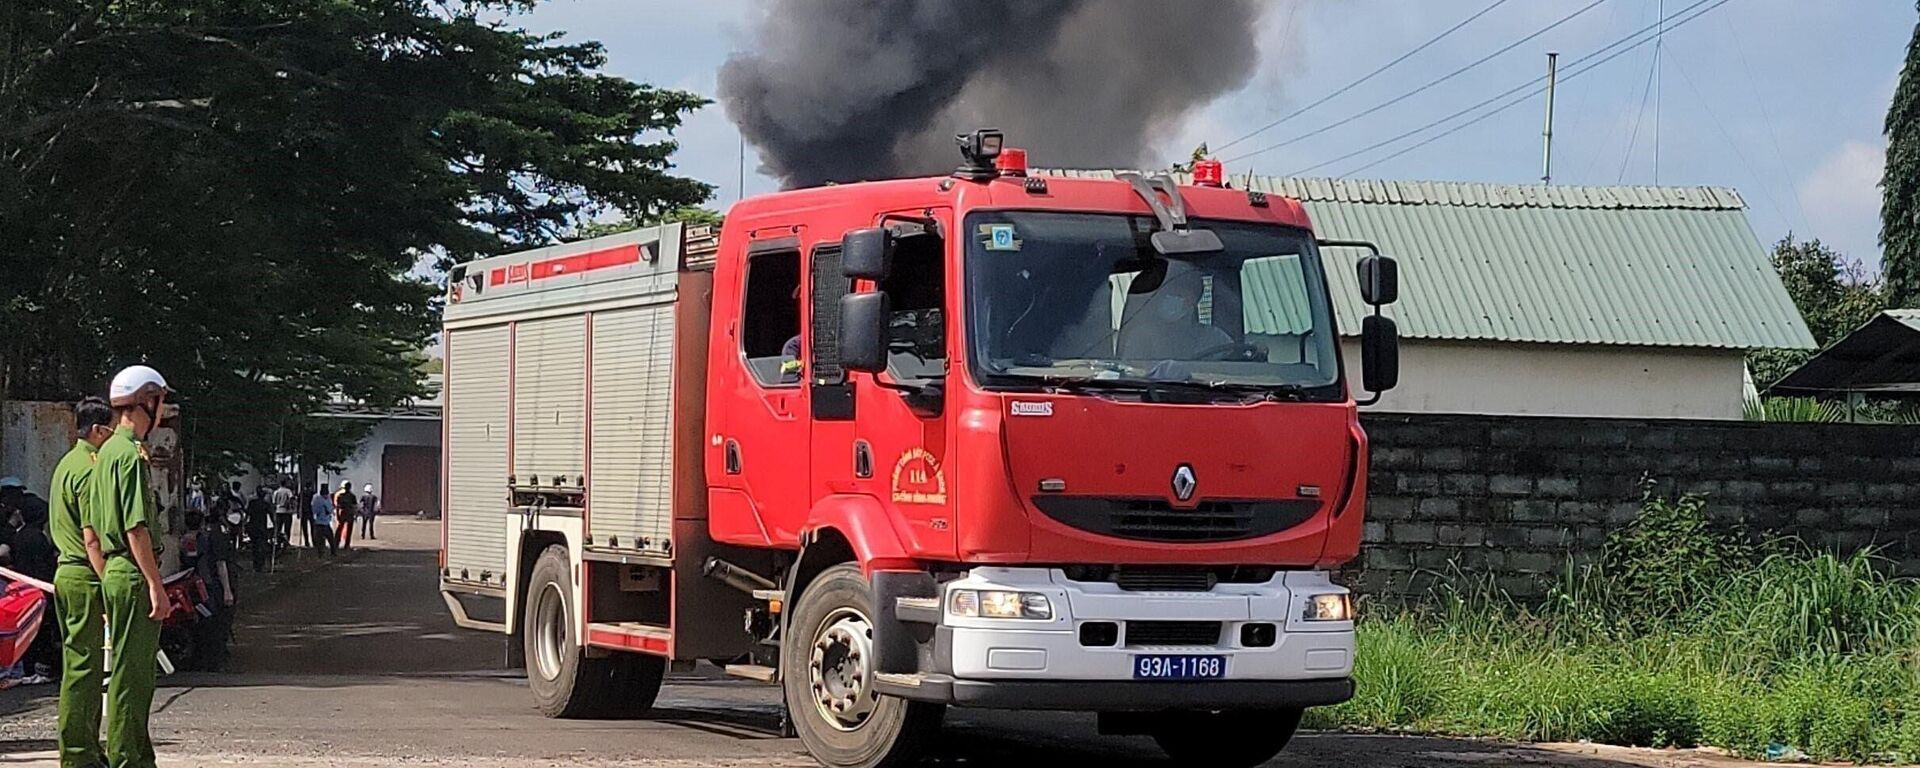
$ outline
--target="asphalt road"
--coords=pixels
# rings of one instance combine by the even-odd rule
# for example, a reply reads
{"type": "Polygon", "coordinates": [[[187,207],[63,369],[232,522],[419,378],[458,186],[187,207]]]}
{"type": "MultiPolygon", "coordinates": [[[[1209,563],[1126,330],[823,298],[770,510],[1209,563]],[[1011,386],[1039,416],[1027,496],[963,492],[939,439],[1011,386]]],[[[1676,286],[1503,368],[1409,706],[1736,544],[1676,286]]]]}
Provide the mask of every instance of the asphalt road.
{"type": "MultiPolygon", "coordinates": [[[[383,538],[336,562],[302,568],[246,593],[232,665],[226,673],[165,676],[155,703],[154,730],[163,765],[336,766],[412,765],[507,766],[812,766],[796,740],[777,737],[777,694],[772,687],[696,674],[670,680],[650,718],[630,721],[558,721],[539,717],[519,676],[499,669],[502,638],[455,628],[434,588],[438,523],[393,520],[380,523],[383,538]]],[[[931,766],[989,765],[1006,768],[1093,764],[1118,768],[1170,765],[1148,739],[1098,737],[1090,716],[954,711],[931,766]]],[[[1701,753],[1627,751],[1578,745],[1532,747],[1427,738],[1306,734],[1271,766],[1349,765],[1401,767],[1539,765],[1587,768],[1733,765],[1701,753]]],[[[44,687],[0,691],[0,766],[53,766],[53,691],[44,687]]]]}

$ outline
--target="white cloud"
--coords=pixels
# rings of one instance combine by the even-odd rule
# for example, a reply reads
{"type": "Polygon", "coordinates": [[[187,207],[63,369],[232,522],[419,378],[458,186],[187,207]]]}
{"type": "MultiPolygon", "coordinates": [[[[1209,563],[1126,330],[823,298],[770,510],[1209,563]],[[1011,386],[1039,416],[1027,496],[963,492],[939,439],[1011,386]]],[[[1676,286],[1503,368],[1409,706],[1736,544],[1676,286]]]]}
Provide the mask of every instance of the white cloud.
{"type": "Polygon", "coordinates": [[[1799,184],[1798,195],[1813,231],[1800,233],[1801,237],[1821,239],[1847,255],[1876,268],[1881,259],[1877,238],[1880,221],[1881,195],[1878,186],[1883,174],[1886,147],[1883,141],[1849,140],[1829,155],[1799,184]]]}

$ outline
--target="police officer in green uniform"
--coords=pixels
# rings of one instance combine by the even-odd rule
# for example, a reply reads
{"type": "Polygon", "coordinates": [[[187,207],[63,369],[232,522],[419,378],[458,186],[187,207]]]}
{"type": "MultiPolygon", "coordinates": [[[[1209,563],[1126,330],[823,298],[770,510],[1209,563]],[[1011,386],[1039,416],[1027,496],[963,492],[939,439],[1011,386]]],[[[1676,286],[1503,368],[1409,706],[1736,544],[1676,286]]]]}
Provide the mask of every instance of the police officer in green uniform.
{"type": "Polygon", "coordinates": [[[89,485],[98,449],[111,436],[113,413],[105,400],[89,396],[74,407],[77,441],[56,467],[51,484],[49,531],[59,553],[54,598],[57,616],[63,631],[63,671],[59,694],[58,735],[60,763],[63,768],[94,768],[105,765],[100,733],[105,605],[99,575],[106,563],[96,540],[86,529],[82,511],[89,502],[89,485]]]}
{"type": "Polygon", "coordinates": [[[150,470],[143,443],[159,418],[168,386],[158,372],[146,366],[132,366],[115,375],[108,396],[115,413],[115,430],[97,454],[86,513],[87,528],[96,536],[105,559],[101,580],[111,644],[113,671],[107,687],[107,730],[106,755],[111,768],[153,768],[156,760],[147,725],[156,683],[160,628],[171,608],[161,579],[152,528],[157,512],[150,490],[150,470]]]}

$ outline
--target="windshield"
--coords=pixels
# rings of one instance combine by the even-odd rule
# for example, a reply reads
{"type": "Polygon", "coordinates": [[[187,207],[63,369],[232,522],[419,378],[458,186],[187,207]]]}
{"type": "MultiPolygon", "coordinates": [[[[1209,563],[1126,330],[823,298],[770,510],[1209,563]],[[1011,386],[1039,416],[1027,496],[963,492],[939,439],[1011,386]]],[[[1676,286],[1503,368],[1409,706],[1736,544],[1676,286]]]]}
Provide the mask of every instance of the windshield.
{"type": "Polygon", "coordinates": [[[1320,399],[1341,397],[1335,334],[1317,251],[1306,232],[1282,226],[1201,220],[1194,225],[1215,231],[1225,246],[1224,252],[1165,257],[1149,244],[1153,218],[1127,215],[997,211],[977,213],[968,218],[967,279],[973,368],[985,387],[1097,387],[1112,390],[1203,389],[1320,399]]]}

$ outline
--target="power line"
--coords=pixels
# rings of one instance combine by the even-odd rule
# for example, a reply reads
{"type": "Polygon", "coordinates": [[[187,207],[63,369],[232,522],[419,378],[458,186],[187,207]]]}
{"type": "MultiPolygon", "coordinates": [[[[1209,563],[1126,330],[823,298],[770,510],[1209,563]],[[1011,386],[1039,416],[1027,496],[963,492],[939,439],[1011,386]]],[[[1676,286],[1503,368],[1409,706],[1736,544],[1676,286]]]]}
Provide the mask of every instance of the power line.
{"type": "MultiPolygon", "coordinates": [[[[1339,96],[1368,81],[1429,47],[1509,1],[1495,0],[1493,3],[1455,24],[1439,34],[1360,78],[1296,110],[1222,145],[1218,149],[1223,150],[1276,127],[1339,96]]],[[[1288,24],[1289,28],[1293,19],[1290,14],[1288,24]]],[[[1300,6],[1296,3],[1293,7],[1294,12],[1300,6]]]]}
{"type": "MultiPolygon", "coordinates": [[[[1288,175],[1299,175],[1331,165],[1392,144],[1471,113],[1481,108],[1524,90],[1545,80],[1546,76],[1539,76],[1501,93],[1448,115],[1387,139],[1295,172],[1288,175]]],[[[1654,29],[1654,25],[1648,25],[1599,49],[1569,63],[1569,67],[1577,66],[1654,29]]],[[[1607,60],[1652,41],[1647,38],[1608,57],[1607,60]]],[[[1674,15],[1678,16],[1713,0],[1698,0],[1692,5],[1674,15]]],[[[1544,87],[1523,96],[1522,100],[1542,92],[1544,87]]],[[[1571,80],[1574,75],[1567,75],[1562,81],[1571,80]]],[[[1475,120],[1484,119],[1489,114],[1475,120]]]]}
{"type": "MultiPolygon", "coordinates": [[[[1530,100],[1544,91],[1544,87],[1539,87],[1456,126],[1381,158],[1344,173],[1340,177],[1350,176],[1434,143],[1438,140],[1530,100]]],[[[1521,86],[1449,116],[1432,122],[1383,142],[1290,174],[1297,176],[1311,171],[1395,142],[1435,127],[1545,79],[1541,77],[1521,86]]],[[[1587,63],[1583,67],[1561,77],[1563,83],[1578,77],[1652,41],[1651,37],[1643,39],[1591,63],[1587,62],[1607,50],[1621,45],[1653,28],[1649,26],[1581,58],[1576,63],[1587,63]]],[[[1711,4],[1693,15],[1673,23],[1667,29],[1676,29],[1725,4],[1731,0],[1711,0],[1711,4]]],[[[1672,15],[1669,19],[1680,16],[1710,0],[1700,0],[1692,5],[1672,15]]]]}
{"type": "MultiPolygon", "coordinates": [[[[1683,81],[1698,99],[1698,104],[1740,160],[1750,176],[1757,182],[1762,180],[1756,166],[1740,148],[1738,143],[1730,131],[1711,108],[1703,92],[1676,58],[1674,64],[1683,81]]],[[[1771,185],[1763,183],[1758,185],[1763,196],[1782,218],[1787,218],[1787,209],[1781,205],[1769,189],[1771,185]]]]}
{"type": "MultiPolygon", "coordinates": [[[[1729,17],[1722,16],[1722,21],[1742,66],[1749,95],[1753,98],[1766,126],[1780,178],[1784,178],[1791,175],[1779,143],[1776,123],[1772,118],[1765,99],[1761,98],[1752,69],[1745,51],[1745,44],[1729,17]]],[[[1810,228],[1810,221],[1798,194],[1796,192],[1789,197],[1800,216],[1800,224],[1803,230],[1810,228]]]]}
{"type": "Polygon", "coordinates": [[[1633,149],[1637,143],[1637,137],[1653,88],[1657,66],[1657,59],[1649,64],[1646,82],[1633,125],[1616,180],[1616,184],[1623,183],[1630,161],[1633,149]]]}
{"type": "MultiPolygon", "coordinates": [[[[1661,62],[1664,45],[1664,22],[1656,36],[1653,58],[1654,84],[1654,126],[1653,181],[1656,187],[1659,183],[1659,176],[1662,120],[1661,115],[1663,77],[1661,70],[1661,62]]],[[[1659,0],[1657,17],[1664,18],[1664,8],[1665,0],[1659,0]]]]}
{"type": "Polygon", "coordinates": [[[1606,2],[1606,0],[1594,0],[1587,5],[1512,43],[1443,76],[1361,112],[1277,143],[1271,144],[1229,159],[1229,162],[1235,162],[1298,142],[1326,132],[1365,117],[1452,79],[1526,43],[1606,2]]]}
{"type": "MultiPolygon", "coordinates": [[[[1583,172],[1578,178],[1587,179],[1592,178],[1606,149],[1610,145],[1612,136],[1617,132],[1621,121],[1617,120],[1607,120],[1607,130],[1600,142],[1594,144],[1592,150],[1589,154],[1589,162],[1585,164],[1583,172]]],[[[1630,102],[1632,91],[1632,82],[1628,81],[1628,87],[1622,98],[1630,102]]]]}

